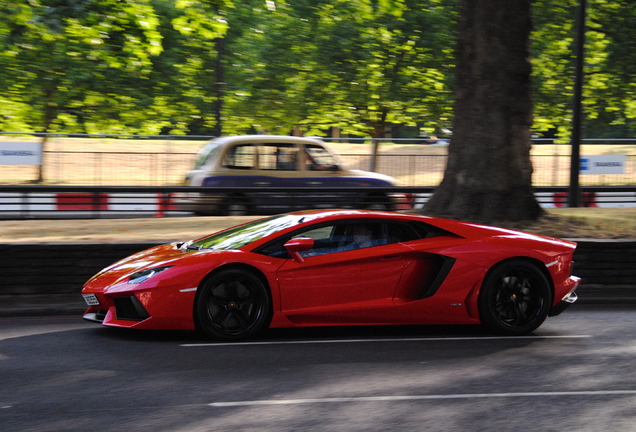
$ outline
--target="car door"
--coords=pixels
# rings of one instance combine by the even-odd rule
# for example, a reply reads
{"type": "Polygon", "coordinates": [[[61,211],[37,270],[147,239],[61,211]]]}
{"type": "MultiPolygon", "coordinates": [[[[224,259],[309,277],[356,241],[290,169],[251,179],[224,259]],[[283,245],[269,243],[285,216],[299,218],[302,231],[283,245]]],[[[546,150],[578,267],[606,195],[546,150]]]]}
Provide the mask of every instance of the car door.
{"type": "MultiPolygon", "coordinates": [[[[302,263],[291,259],[287,260],[278,270],[277,275],[279,286],[282,312],[294,323],[368,323],[377,322],[379,309],[392,307],[393,297],[401,277],[407,256],[411,249],[399,243],[388,243],[386,238],[367,247],[359,248],[350,248],[340,234],[359,222],[349,224],[333,227],[330,246],[325,246],[326,239],[316,239],[315,254],[310,253],[305,256],[302,263]]],[[[375,224],[375,231],[385,230],[383,223],[379,222],[375,224]]],[[[303,236],[312,234],[303,232],[303,236]]]]}
{"type": "MultiPolygon", "coordinates": [[[[278,188],[293,187],[302,187],[304,184],[302,180],[303,174],[298,168],[299,164],[299,147],[296,143],[259,143],[257,171],[253,186],[258,187],[278,188]]],[[[277,192],[257,193],[258,208],[265,213],[277,213],[304,208],[305,204],[302,196],[285,191],[277,192]]]]}
{"type": "Polygon", "coordinates": [[[348,192],[320,191],[324,188],[331,188],[353,186],[361,186],[358,184],[352,184],[348,178],[342,177],[342,170],[335,156],[326,148],[317,144],[310,144],[305,146],[303,154],[304,158],[304,168],[306,177],[303,184],[307,189],[306,199],[310,203],[312,208],[355,208],[356,199],[354,199],[356,193],[348,192]]]}

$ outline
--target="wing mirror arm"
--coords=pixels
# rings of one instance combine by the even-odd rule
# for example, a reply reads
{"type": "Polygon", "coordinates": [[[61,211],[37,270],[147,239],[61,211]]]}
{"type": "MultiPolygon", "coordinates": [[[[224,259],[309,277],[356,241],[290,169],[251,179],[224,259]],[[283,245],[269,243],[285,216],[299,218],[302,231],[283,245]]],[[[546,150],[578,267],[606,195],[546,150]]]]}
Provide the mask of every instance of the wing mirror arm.
{"type": "Polygon", "coordinates": [[[304,263],[304,258],[299,253],[305,251],[312,249],[314,245],[314,240],[310,238],[300,237],[287,241],[284,245],[293,260],[300,263],[304,263]]]}

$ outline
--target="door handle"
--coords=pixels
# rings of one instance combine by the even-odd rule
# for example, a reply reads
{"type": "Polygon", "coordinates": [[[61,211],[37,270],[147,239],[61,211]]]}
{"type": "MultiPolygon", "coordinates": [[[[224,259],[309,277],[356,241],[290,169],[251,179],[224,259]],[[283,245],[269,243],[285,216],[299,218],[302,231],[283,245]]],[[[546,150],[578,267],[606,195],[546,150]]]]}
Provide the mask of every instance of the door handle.
{"type": "Polygon", "coordinates": [[[307,182],[306,185],[309,186],[318,186],[322,185],[322,182],[317,182],[313,181],[311,182],[307,182]]]}
{"type": "Polygon", "coordinates": [[[270,182],[255,182],[255,186],[269,186],[270,184],[270,182]]]}

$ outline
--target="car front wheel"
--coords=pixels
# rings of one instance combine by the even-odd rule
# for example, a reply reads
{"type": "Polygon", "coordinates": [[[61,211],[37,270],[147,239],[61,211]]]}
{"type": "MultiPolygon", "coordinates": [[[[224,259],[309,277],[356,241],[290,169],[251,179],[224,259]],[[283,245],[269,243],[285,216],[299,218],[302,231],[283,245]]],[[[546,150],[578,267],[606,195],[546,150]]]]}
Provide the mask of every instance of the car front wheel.
{"type": "Polygon", "coordinates": [[[479,295],[479,311],[482,324],[494,332],[507,335],[522,335],[533,331],[541,325],[548,315],[551,304],[552,296],[550,283],[543,272],[535,265],[529,262],[520,260],[512,260],[499,265],[490,272],[485,279],[479,295]]]}
{"type": "Polygon", "coordinates": [[[237,340],[250,337],[267,327],[271,318],[271,299],[269,291],[260,278],[251,272],[239,269],[227,269],[214,275],[204,282],[195,304],[195,317],[198,328],[211,338],[226,340],[237,340]]]}

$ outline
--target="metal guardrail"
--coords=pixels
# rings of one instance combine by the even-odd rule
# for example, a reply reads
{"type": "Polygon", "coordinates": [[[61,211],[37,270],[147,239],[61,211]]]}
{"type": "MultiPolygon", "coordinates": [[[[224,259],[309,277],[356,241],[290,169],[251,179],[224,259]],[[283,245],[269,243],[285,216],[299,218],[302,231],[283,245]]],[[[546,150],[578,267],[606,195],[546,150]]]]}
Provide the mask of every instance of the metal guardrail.
{"type": "MultiPolygon", "coordinates": [[[[5,220],[74,218],[79,219],[192,216],[193,212],[185,211],[178,206],[179,197],[191,194],[206,197],[235,197],[240,202],[255,201],[254,197],[259,196],[267,205],[256,208],[249,206],[238,207],[243,210],[247,209],[252,214],[278,213],[309,208],[362,208],[404,210],[421,210],[434,191],[435,187],[351,188],[213,188],[179,186],[167,187],[146,187],[124,186],[115,187],[85,186],[0,186],[0,218],[5,220]]],[[[636,207],[636,186],[599,186],[582,188],[583,205],[589,207],[636,207]]],[[[568,187],[535,187],[535,193],[540,204],[545,208],[567,206],[568,187]]],[[[195,213],[206,213],[206,207],[195,208],[195,213]]],[[[227,207],[222,207],[222,213],[227,213],[227,207]]],[[[225,205],[231,201],[222,201],[225,205]]]]}

